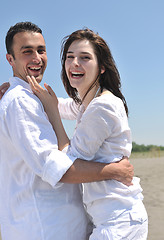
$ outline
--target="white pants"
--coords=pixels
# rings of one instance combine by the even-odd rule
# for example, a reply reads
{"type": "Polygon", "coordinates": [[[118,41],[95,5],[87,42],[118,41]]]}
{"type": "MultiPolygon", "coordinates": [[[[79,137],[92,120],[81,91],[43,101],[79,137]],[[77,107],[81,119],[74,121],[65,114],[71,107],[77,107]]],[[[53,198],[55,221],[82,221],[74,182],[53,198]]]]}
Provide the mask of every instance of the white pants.
{"type": "Polygon", "coordinates": [[[131,211],[123,213],[123,214],[113,221],[99,225],[94,228],[93,232],[90,237],[89,240],[145,240],[147,239],[148,231],[148,220],[146,211],[145,209],[145,213],[142,208],[141,214],[137,215],[131,211]]]}

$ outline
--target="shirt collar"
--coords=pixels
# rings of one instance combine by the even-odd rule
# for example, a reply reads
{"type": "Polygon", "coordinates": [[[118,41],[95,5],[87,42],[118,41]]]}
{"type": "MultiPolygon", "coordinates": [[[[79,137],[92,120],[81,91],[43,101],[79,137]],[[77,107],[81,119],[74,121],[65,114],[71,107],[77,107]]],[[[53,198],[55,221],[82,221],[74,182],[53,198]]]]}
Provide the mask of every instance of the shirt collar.
{"type": "Polygon", "coordinates": [[[17,77],[11,77],[9,80],[11,86],[20,85],[23,87],[27,89],[31,92],[32,92],[31,88],[29,84],[30,83],[28,83],[21,79],[17,77]]]}

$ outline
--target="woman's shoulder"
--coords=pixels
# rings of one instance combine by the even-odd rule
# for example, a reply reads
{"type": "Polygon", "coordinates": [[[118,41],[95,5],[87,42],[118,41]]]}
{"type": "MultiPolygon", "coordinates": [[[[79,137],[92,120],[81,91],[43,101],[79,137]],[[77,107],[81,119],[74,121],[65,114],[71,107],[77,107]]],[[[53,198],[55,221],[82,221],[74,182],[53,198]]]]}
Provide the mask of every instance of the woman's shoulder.
{"type": "Polygon", "coordinates": [[[102,92],[99,96],[95,98],[91,101],[90,105],[94,105],[101,108],[101,107],[105,106],[103,107],[115,108],[122,107],[123,105],[123,104],[122,100],[118,97],[114,95],[114,94],[107,90],[106,90],[102,92]]]}
{"type": "Polygon", "coordinates": [[[87,114],[89,113],[96,116],[107,117],[111,116],[119,118],[125,118],[127,117],[124,105],[122,100],[121,99],[110,92],[108,91],[104,92],[99,96],[93,99],[88,106],[85,112],[87,114]]]}

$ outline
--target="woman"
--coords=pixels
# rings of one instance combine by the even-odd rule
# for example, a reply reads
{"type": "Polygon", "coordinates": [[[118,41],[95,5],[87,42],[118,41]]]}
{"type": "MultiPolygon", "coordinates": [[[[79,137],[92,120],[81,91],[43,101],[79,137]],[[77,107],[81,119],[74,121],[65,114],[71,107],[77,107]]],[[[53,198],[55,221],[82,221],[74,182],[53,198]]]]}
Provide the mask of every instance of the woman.
{"type": "MultiPolygon", "coordinates": [[[[83,159],[100,162],[117,162],[124,156],[130,156],[132,144],[131,139],[131,133],[128,124],[127,115],[128,117],[128,108],[124,97],[120,90],[121,86],[120,77],[110,50],[106,43],[99,35],[88,29],[75,31],[65,38],[62,47],[62,79],[66,90],[69,96],[76,102],[79,107],[76,130],[70,143],[68,150],[71,154],[83,159]]],[[[133,177],[133,185],[128,187],[120,182],[115,180],[87,183],[83,183],[83,200],[87,211],[95,226],[94,230],[90,237],[90,240],[105,239],[112,239],[116,240],[121,239],[146,239],[148,228],[147,214],[144,206],[142,202],[143,197],[142,193],[142,189],[139,183],[139,178],[133,177]]],[[[33,77],[28,79],[33,90],[41,100],[44,106],[50,121],[53,126],[58,138],[59,148],[62,150],[69,142],[61,123],[57,107],[58,102],[56,97],[51,88],[45,84],[48,92],[42,90],[33,77]],[[51,111],[53,107],[56,111],[51,111]]],[[[68,106],[66,114],[72,113],[68,106]]]]}

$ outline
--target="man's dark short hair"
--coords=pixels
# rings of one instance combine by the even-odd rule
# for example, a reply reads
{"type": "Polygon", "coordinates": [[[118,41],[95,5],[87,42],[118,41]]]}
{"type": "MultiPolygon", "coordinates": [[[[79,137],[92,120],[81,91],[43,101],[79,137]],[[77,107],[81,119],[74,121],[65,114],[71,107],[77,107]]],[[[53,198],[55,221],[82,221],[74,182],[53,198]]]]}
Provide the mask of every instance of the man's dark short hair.
{"type": "Polygon", "coordinates": [[[41,33],[42,35],[42,31],[37,25],[30,22],[21,22],[17,23],[13,26],[11,26],[7,33],[5,41],[6,45],[6,49],[8,54],[12,54],[14,58],[14,53],[12,48],[13,46],[13,39],[16,34],[22,32],[32,32],[41,33]]]}

